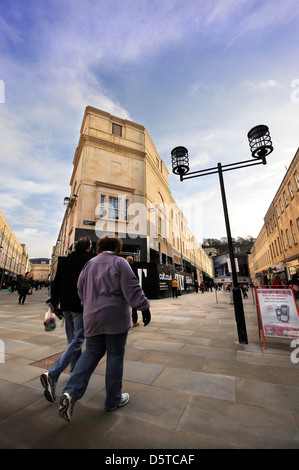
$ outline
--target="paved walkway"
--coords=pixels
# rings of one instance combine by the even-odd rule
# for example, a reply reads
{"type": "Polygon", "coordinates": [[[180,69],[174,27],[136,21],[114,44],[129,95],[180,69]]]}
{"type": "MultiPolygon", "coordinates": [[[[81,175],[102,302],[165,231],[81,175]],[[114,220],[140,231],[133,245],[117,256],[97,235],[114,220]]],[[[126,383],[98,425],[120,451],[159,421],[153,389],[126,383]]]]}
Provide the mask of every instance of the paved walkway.
{"type": "MultiPolygon", "coordinates": [[[[177,299],[151,300],[152,322],[146,328],[142,325],[130,330],[126,351],[123,390],[130,393],[131,400],[128,405],[110,413],[104,412],[105,382],[105,358],[101,361],[91,379],[83,399],[76,404],[71,424],[58,417],[59,398],[53,405],[45,400],[39,378],[50,357],[62,352],[66,345],[64,330],[59,323],[53,332],[43,331],[43,319],[46,308],[47,290],[43,289],[28,296],[24,305],[18,305],[16,293],[0,292],[0,344],[5,348],[5,361],[0,364],[0,449],[248,449],[299,449],[299,365],[291,362],[290,339],[269,339],[265,351],[258,335],[256,312],[251,293],[244,303],[249,345],[238,344],[233,308],[225,294],[218,294],[218,303],[214,293],[184,295],[177,299]]],[[[69,374],[64,373],[58,382],[58,397],[69,374]]]]}

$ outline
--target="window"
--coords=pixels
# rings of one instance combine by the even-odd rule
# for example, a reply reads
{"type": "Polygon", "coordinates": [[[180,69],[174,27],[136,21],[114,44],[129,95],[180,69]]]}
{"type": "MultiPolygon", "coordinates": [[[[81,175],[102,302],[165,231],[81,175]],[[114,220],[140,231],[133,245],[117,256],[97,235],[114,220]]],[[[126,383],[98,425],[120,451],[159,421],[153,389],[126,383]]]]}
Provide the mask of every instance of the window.
{"type": "Polygon", "coordinates": [[[279,199],[280,209],[281,209],[281,213],[285,212],[284,211],[283,205],[281,199],[279,199]]]}
{"type": "Polygon", "coordinates": [[[276,208],[277,218],[281,217],[280,216],[279,209],[277,205],[274,207],[276,208]]]}
{"type": "Polygon", "coordinates": [[[112,123],[112,134],[122,137],[122,126],[118,125],[119,124],[112,123]]]}
{"type": "Polygon", "coordinates": [[[160,234],[162,234],[162,221],[160,213],[158,216],[158,234],[162,235],[160,234]]]}
{"type": "Polygon", "coordinates": [[[295,180],[296,184],[297,190],[299,190],[299,175],[297,171],[296,171],[294,175],[295,180]]]}
{"type": "Polygon", "coordinates": [[[282,252],[280,241],[278,236],[277,238],[277,242],[279,247],[280,255],[282,252]]]}
{"type": "Polygon", "coordinates": [[[282,229],[281,231],[281,236],[283,241],[284,249],[287,250],[287,246],[285,238],[282,229]]]}
{"type": "Polygon", "coordinates": [[[290,220],[290,225],[293,238],[294,242],[294,244],[297,244],[298,243],[295,231],[293,224],[292,220],[291,222],[290,220]]]}
{"type": "Polygon", "coordinates": [[[294,195],[291,182],[290,181],[288,185],[291,199],[295,198],[294,197],[294,195]]]}
{"type": "Polygon", "coordinates": [[[285,191],[284,190],[283,195],[285,203],[286,208],[288,205],[288,201],[287,196],[285,191]]]}
{"type": "Polygon", "coordinates": [[[104,216],[104,212],[105,200],[105,196],[103,195],[101,195],[100,211],[100,215],[99,213],[100,218],[103,218],[104,216]]]}
{"type": "Polygon", "coordinates": [[[127,221],[128,221],[128,199],[125,200],[124,215],[124,220],[127,221]]]}
{"type": "Polygon", "coordinates": [[[108,218],[111,219],[118,220],[119,218],[119,199],[114,197],[109,197],[109,203],[108,214],[108,218]]]}
{"type": "Polygon", "coordinates": [[[292,247],[291,240],[290,238],[288,229],[286,229],[286,233],[288,242],[290,249],[292,247]]]}

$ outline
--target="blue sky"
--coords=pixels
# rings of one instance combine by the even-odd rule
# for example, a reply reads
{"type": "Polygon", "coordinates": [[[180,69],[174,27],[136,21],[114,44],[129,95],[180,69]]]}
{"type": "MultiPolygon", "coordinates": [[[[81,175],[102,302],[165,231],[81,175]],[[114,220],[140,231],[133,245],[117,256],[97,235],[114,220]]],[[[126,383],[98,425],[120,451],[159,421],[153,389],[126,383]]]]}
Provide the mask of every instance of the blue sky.
{"type": "MultiPolygon", "coordinates": [[[[232,236],[257,236],[263,224],[263,218],[299,145],[298,127],[299,105],[298,29],[299,13],[297,0],[238,0],[81,0],[2,0],[0,7],[0,139],[0,208],[20,241],[27,244],[30,257],[50,257],[64,213],[63,198],[69,195],[73,160],[85,107],[90,105],[141,124],[146,127],[160,155],[170,170],[170,151],[177,145],[188,147],[191,171],[250,158],[247,132],[257,124],[269,125],[274,148],[267,165],[239,170],[225,174],[225,180],[232,236]]],[[[170,173],[169,184],[175,200],[188,215],[190,206],[195,207],[199,214],[189,222],[198,239],[226,236],[218,178],[214,175],[183,182],[170,173]]]]}

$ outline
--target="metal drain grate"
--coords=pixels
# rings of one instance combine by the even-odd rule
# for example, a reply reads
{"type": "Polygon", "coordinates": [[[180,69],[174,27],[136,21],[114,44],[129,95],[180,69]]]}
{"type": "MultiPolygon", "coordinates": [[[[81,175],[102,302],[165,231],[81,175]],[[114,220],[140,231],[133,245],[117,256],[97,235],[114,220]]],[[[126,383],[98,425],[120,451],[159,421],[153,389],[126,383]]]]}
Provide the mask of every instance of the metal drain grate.
{"type": "MultiPolygon", "coordinates": [[[[57,361],[59,358],[63,353],[64,352],[61,352],[35,362],[31,363],[30,365],[41,368],[45,370],[47,370],[51,368],[57,361]]],[[[65,372],[70,373],[70,367],[69,365],[65,371],[65,372]]]]}

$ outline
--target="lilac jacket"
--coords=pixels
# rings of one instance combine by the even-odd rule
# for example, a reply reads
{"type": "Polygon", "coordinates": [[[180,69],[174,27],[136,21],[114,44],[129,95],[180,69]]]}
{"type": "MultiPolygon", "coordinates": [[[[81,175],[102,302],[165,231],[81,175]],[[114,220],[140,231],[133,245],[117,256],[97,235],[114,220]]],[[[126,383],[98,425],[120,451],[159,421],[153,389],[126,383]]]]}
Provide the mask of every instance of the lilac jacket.
{"type": "Polygon", "coordinates": [[[149,308],[150,304],[141,288],[135,275],[127,261],[113,253],[109,252],[103,252],[98,255],[87,262],[80,274],[77,285],[79,298],[80,298],[83,306],[83,314],[84,328],[86,337],[102,334],[117,334],[124,333],[132,326],[130,306],[142,310],[149,308]]]}

